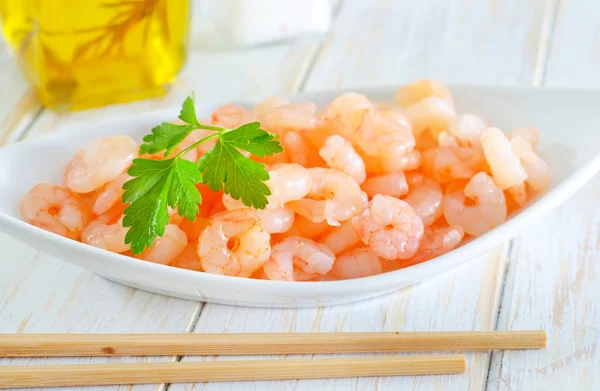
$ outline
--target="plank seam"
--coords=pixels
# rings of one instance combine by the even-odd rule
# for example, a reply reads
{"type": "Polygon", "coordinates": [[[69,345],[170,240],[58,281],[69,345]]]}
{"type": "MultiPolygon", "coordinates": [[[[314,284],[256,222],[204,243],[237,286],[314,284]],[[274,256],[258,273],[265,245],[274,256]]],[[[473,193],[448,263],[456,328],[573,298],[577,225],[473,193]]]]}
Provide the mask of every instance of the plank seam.
{"type": "Polygon", "coordinates": [[[533,76],[533,84],[536,88],[542,86],[545,82],[549,56],[550,58],[551,45],[556,25],[556,21],[558,16],[558,12],[561,0],[549,0],[548,6],[545,13],[541,31],[540,45],[538,51],[533,76]]]}

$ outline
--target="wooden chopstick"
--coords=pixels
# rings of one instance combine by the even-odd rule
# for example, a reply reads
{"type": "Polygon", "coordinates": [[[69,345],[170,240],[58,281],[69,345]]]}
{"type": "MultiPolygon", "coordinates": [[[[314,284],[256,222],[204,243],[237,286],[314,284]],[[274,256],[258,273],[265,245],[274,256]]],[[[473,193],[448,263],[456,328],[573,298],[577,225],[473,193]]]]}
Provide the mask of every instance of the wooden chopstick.
{"type": "Polygon", "coordinates": [[[546,347],[546,333],[542,330],[530,330],[528,331],[477,331],[455,332],[357,332],[319,333],[260,333],[238,334],[233,333],[213,334],[0,334],[0,357],[100,356],[146,356],[169,355],[230,355],[346,353],[365,352],[413,352],[436,351],[475,351],[501,349],[533,349],[546,347]]]}
{"type": "Polygon", "coordinates": [[[52,365],[20,366],[8,366],[0,367],[0,388],[85,386],[103,385],[165,383],[266,380],[305,379],[378,376],[449,374],[464,373],[466,369],[465,357],[461,355],[440,356],[366,357],[359,358],[229,361],[116,364],[52,365]]]}

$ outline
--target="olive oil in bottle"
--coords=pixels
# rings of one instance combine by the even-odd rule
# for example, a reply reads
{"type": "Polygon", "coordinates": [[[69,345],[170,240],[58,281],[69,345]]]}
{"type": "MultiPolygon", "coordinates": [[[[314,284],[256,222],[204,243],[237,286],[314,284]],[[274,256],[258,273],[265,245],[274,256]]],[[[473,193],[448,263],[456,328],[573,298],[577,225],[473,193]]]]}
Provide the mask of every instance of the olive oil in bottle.
{"type": "Polygon", "coordinates": [[[13,49],[20,67],[33,86],[44,105],[58,111],[83,109],[162,95],[183,66],[186,58],[190,10],[189,0],[0,0],[0,9],[5,37],[13,49]]]}

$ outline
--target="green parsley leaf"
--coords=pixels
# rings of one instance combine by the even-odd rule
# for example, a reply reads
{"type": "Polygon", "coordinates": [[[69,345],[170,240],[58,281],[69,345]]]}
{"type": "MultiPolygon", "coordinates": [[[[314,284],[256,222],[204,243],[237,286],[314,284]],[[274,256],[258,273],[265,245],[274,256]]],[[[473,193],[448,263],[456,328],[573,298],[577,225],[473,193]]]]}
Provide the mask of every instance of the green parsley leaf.
{"type": "Polygon", "coordinates": [[[182,109],[180,113],[179,118],[186,123],[196,128],[200,126],[196,116],[195,105],[195,93],[191,92],[193,93],[188,97],[187,97],[182,106],[182,109]]]}
{"type": "Polygon", "coordinates": [[[198,205],[201,201],[201,194],[194,185],[201,182],[202,178],[200,171],[197,165],[178,156],[172,159],[162,160],[134,159],[132,167],[127,171],[133,178],[122,187],[126,190],[123,196],[123,203],[131,203],[124,211],[123,227],[130,227],[125,238],[125,244],[131,244],[131,249],[134,254],[140,254],[146,247],[150,247],[157,237],[164,235],[165,227],[169,222],[168,207],[177,208],[179,214],[193,222],[198,212],[198,205]]]}
{"type": "Polygon", "coordinates": [[[233,131],[225,132],[220,135],[220,139],[225,141],[232,146],[249,152],[259,157],[263,157],[267,155],[272,155],[283,151],[280,143],[274,140],[276,135],[272,134],[260,129],[260,123],[256,122],[243,125],[233,131]]]}
{"type": "Polygon", "coordinates": [[[272,155],[283,150],[278,142],[273,140],[274,136],[265,131],[260,129],[258,123],[251,123],[231,131],[220,134],[218,142],[197,162],[203,174],[205,183],[214,191],[222,190],[236,199],[240,199],[246,206],[264,209],[267,204],[266,196],[271,194],[269,189],[263,182],[269,179],[269,175],[264,166],[242,155],[237,148],[248,151],[258,156],[272,155]]]}
{"type": "Polygon", "coordinates": [[[142,139],[145,143],[140,146],[140,154],[147,153],[154,154],[159,152],[165,150],[164,156],[170,155],[173,151],[194,129],[194,127],[190,125],[178,125],[166,122],[163,122],[162,124],[152,129],[152,134],[147,135],[142,139]]]}

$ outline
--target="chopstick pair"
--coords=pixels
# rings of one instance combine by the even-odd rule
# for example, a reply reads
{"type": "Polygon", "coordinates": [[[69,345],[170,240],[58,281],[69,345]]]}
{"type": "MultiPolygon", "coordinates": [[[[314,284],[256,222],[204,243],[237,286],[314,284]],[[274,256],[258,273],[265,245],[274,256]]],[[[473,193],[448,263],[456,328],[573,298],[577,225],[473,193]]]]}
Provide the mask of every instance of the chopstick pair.
{"type": "MultiPolygon", "coordinates": [[[[79,334],[54,335],[34,334],[0,334],[0,357],[117,356],[247,355],[356,353],[361,352],[424,352],[456,350],[532,349],[546,347],[546,335],[544,331],[413,332],[314,333],[200,334],[96,334],[85,335],[79,334]]],[[[226,361],[117,364],[6,366],[0,367],[0,388],[165,383],[188,382],[265,380],[440,374],[463,373],[466,369],[465,355],[459,355],[315,359],[226,361]]]]}

